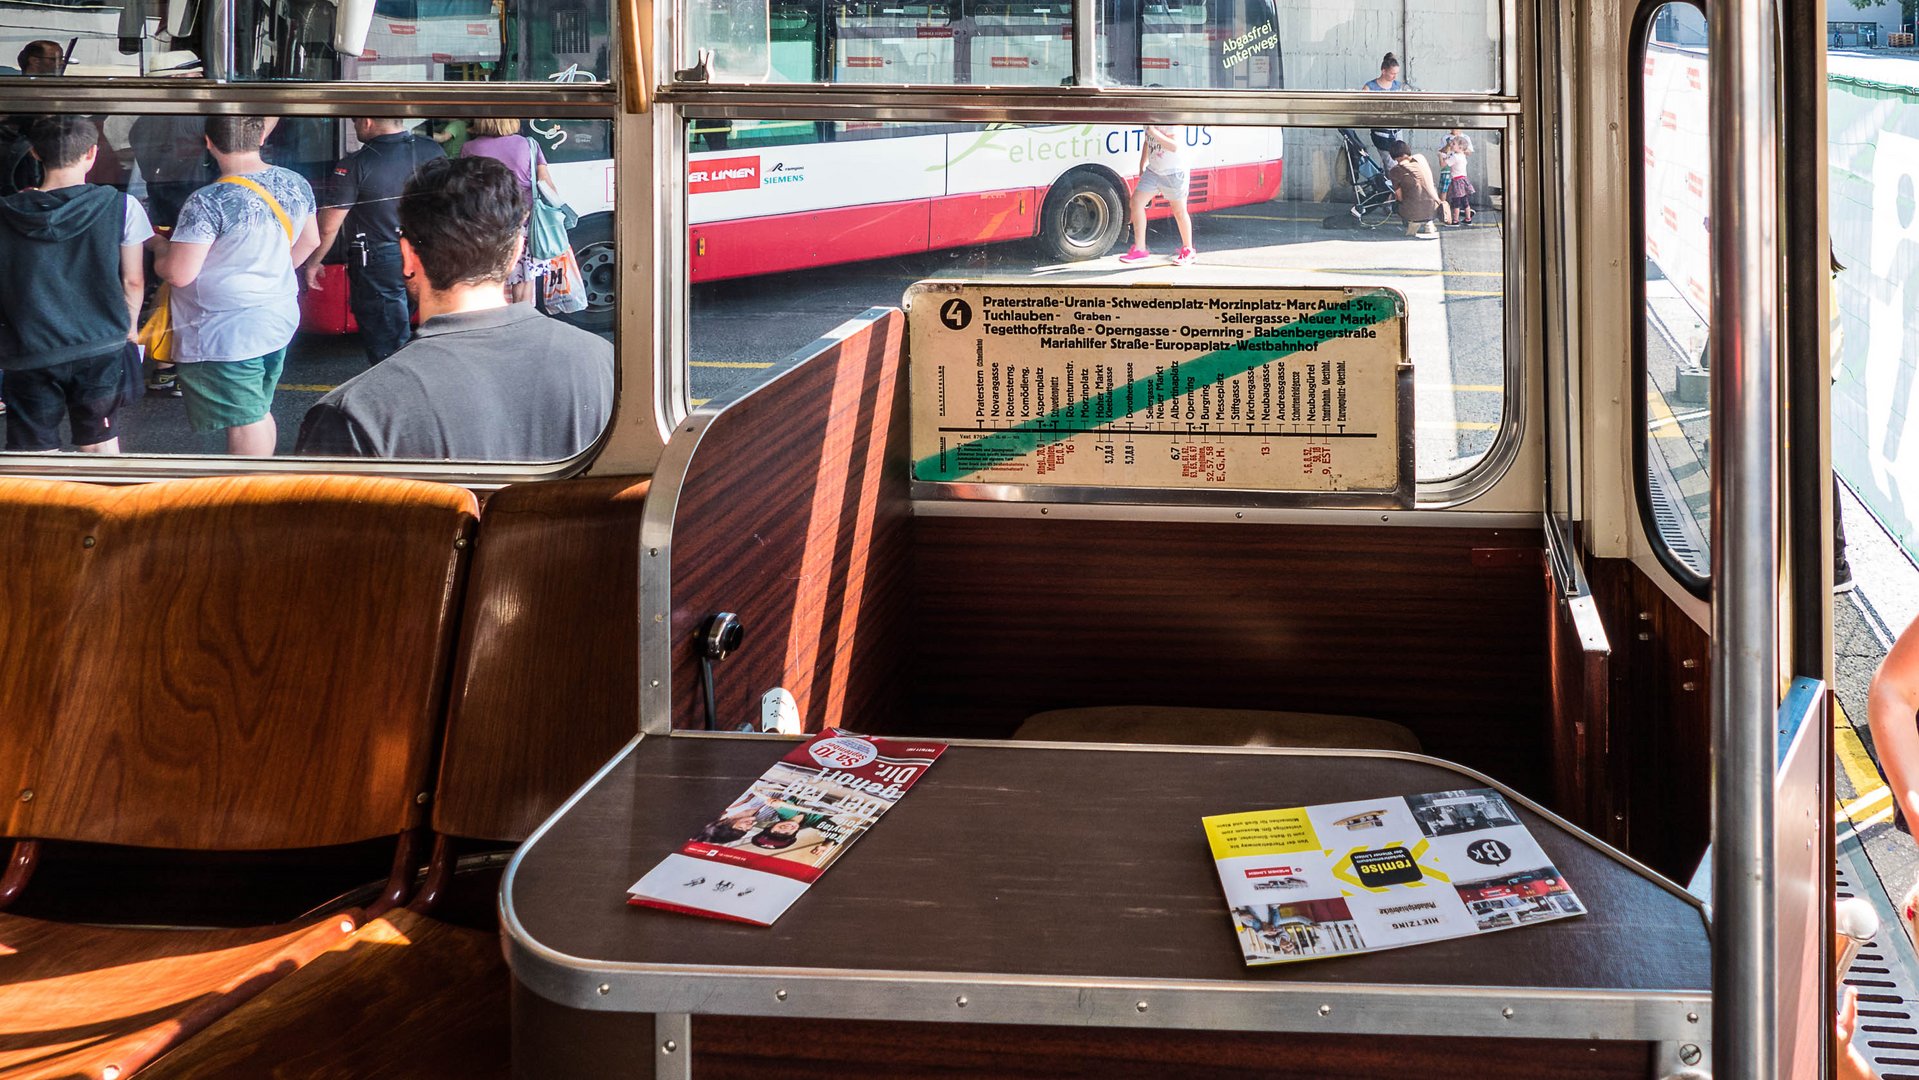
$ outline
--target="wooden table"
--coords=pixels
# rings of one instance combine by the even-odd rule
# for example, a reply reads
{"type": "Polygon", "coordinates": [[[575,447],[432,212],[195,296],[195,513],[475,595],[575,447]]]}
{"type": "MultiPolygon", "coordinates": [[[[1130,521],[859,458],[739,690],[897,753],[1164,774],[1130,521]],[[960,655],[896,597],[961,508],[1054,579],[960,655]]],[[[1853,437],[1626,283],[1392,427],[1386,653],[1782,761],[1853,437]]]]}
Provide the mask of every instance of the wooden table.
{"type": "MultiPolygon", "coordinates": [[[[552,1046],[604,1038],[560,1033],[592,1013],[628,1016],[589,1057],[603,1066],[609,1052],[651,1057],[661,1077],[689,1075],[691,1014],[1118,1028],[1436,1036],[1500,1041],[1548,1039],[1640,1044],[1654,1076],[1706,1052],[1710,1029],[1709,935],[1700,905],[1681,890],[1508,790],[1527,825],[1591,914],[1503,932],[1377,953],[1250,969],[1244,965],[1199,820],[1209,814],[1496,785],[1468,769],[1408,754],[956,742],[924,780],[770,929],[627,906],[625,889],[747,787],[787,746],[769,737],[684,735],[639,737],[521,848],[502,884],[502,925],[516,986],[516,1064],[525,1075],[563,1075],[552,1046]]],[[[1482,1075],[1500,1075],[1492,1054],[1482,1075]]]]}

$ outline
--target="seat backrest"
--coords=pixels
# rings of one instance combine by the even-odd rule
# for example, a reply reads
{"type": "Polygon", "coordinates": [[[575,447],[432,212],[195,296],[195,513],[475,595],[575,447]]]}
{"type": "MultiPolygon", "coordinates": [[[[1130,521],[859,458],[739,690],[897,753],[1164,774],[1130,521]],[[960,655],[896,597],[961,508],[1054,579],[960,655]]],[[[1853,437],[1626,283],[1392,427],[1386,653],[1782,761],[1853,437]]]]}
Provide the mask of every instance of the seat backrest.
{"type": "Polygon", "coordinates": [[[9,548],[0,582],[0,625],[65,620],[62,632],[41,657],[0,659],[7,671],[44,664],[53,681],[0,682],[0,715],[36,718],[40,751],[25,755],[21,783],[32,799],[16,798],[8,829],[12,836],[200,850],[253,850],[330,845],[398,833],[421,823],[445,692],[464,559],[477,514],[472,493],[446,485],[372,477],[255,476],[171,481],[118,488],[0,482],[0,536],[36,534],[25,560],[9,548]],[[39,610],[40,594],[65,606],[39,610]]]}
{"type": "Polygon", "coordinates": [[[521,841],[637,732],[639,681],[637,636],[640,526],[649,483],[645,478],[613,477],[524,484],[504,489],[487,499],[465,601],[432,825],[443,835],[521,841]]]}

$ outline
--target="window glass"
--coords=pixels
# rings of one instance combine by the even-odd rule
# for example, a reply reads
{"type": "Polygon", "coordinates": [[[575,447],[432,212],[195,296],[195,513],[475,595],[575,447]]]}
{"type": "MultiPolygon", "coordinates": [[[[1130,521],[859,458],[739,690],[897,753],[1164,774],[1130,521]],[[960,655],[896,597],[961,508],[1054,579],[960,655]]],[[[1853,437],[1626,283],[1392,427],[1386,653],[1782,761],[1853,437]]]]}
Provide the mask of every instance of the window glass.
{"type": "Polygon", "coordinates": [[[10,211],[0,221],[0,388],[9,450],[71,450],[92,446],[128,454],[296,454],[443,460],[546,461],[569,458],[597,439],[611,409],[616,271],[611,122],[530,118],[442,121],[290,117],[269,123],[258,160],[244,152],[256,129],[215,130],[219,120],[187,115],[112,116],[8,119],[0,134],[11,167],[0,187],[10,211]],[[545,231],[513,216],[531,181],[543,180],[564,221],[545,231]],[[48,170],[25,151],[65,130],[75,165],[48,170]],[[140,309],[148,355],[124,356],[131,304],[140,309]],[[399,198],[423,168],[435,171],[433,200],[399,198]],[[417,226],[400,246],[402,213],[417,226]],[[36,236],[19,225],[45,219],[36,236]]]}
{"type": "MultiPolygon", "coordinates": [[[[1479,93],[1500,88],[1499,5],[1491,0],[1448,3],[1418,0],[1392,7],[1262,0],[1104,0],[1097,7],[1097,78],[1103,85],[1222,89],[1292,90],[1479,93]]],[[[902,4],[858,0],[830,4],[820,0],[687,0],[686,64],[710,50],[709,77],[716,82],[1045,86],[1074,84],[1072,5],[1064,0],[940,0],[902,4]]]]}
{"type": "Polygon", "coordinates": [[[1650,21],[1643,49],[1639,173],[1643,298],[1641,326],[1644,424],[1641,434],[1648,529],[1680,570],[1702,578],[1709,571],[1710,487],[1708,443],[1710,432],[1708,351],[1710,294],[1708,114],[1704,15],[1690,4],[1663,4],[1650,21]]]}
{"type": "Polygon", "coordinates": [[[1130,263],[1130,196],[1140,181],[1145,128],[1121,125],[966,126],[820,122],[807,140],[710,150],[704,120],[689,128],[688,223],[691,395],[696,404],[729,401],[778,372],[797,349],[869,306],[898,304],[907,285],[942,276],[1069,281],[1154,280],[1286,285],[1386,284],[1406,294],[1415,376],[1419,478],[1440,479],[1464,472],[1491,447],[1505,413],[1505,160],[1498,130],[1380,132],[1364,129],[1171,126],[1160,129],[1176,147],[1171,161],[1154,154],[1148,169],[1184,173],[1194,259],[1174,264],[1182,239],[1163,195],[1148,204],[1144,259],[1130,263]],[[1403,139],[1417,161],[1393,172],[1383,147],[1403,139]],[[1442,182],[1457,196],[1459,226],[1444,224],[1452,209],[1437,198],[1442,182]]]}
{"type": "Polygon", "coordinates": [[[157,3],[150,11],[141,5],[48,3],[31,0],[0,0],[0,77],[117,76],[199,76],[200,68],[198,12],[182,6],[168,22],[157,3]]]}
{"type": "Polygon", "coordinates": [[[539,82],[561,84],[607,80],[613,61],[608,0],[376,0],[371,4],[282,1],[270,4],[237,4],[236,79],[350,80],[354,81],[539,82]]]}

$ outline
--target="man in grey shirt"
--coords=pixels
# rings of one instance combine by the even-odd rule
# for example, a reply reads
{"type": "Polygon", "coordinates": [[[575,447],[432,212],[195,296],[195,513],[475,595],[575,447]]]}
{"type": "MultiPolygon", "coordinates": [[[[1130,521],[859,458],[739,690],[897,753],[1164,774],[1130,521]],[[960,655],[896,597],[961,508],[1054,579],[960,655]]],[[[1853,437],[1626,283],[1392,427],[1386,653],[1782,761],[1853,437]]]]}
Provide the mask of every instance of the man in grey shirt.
{"type": "Polygon", "coordinates": [[[295,451],[301,455],[442,460],[547,462],[571,458],[586,449],[605,428],[613,405],[614,348],[600,337],[541,314],[532,304],[509,304],[503,282],[519,257],[529,207],[523,190],[507,167],[488,157],[428,161],[409,182],[399,204],[402,270],[422,321],[413,340],[385,361],[332,390],[307,411],[295,451]]]}

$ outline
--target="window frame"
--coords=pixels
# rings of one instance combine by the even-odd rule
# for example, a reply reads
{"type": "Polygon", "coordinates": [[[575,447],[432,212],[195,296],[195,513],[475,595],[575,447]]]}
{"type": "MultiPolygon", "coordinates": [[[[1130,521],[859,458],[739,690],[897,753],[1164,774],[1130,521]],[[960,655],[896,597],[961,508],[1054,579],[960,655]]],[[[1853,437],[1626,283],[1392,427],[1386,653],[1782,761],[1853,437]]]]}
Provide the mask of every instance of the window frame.
{"type": "MultiPolygon", "coordinates": [[[[1644,64],[1656,13],[1671,3],[1694,7],[1703,18],[1710,18],[1706,5],[1696,0],[1642,0],[1631,22],[1627,85],[1630,169],[1628,202],[1630,283],[1630,412],[1632,485],[1639,526],[1654,557],[1672,578],[1696,598],[1710,599],[1713,553],[1708,532],[1705,551],[1707,570],[1703,575],[1691,567],[1672,549],[1656,524],[1651,489],[1650,440],[1646,399],[1649,387],[1647,323],[1646,230],[1645,113],[1644,64]]],[[[1708,485],[1717,484],[1708,460],[1708,485]]]]}
{"type": "MultiPolygon", "coordinates": [[[[617,84],[285,82],[225,82],[210,78],[185,79],[61,77],[56,80],[0,79],[0,109],[10,113],[36,113],[209,115],[228,114],[339,119],[360,115],[437,119],[513,116],[529,119],[594,120],[608,123],[616,178],[626,174],[629,117],[622,112],[617,84]]],[[[220,454],[117,454],[0,452],[0,475],[126,483],[196,476],[274,473],[324,473],[401,476],[487,490],[521,482],[565,478],[587,472],[622,424],[621,396],[634,382],[623,374],[625,356],[647,339],[631,331],[627,296],[647,294],[623,271],[615,291],[620,299],[612,331],[615,354],[614,410],[605,428],[579,455],[546,463],[453,462],[305,457],[238,458],[220,454]]],[[[626,234],[625,220],[637,212],[616,199],[613,210],[616,247],[626,234]]],[[[621,3],[614,4],[615,26],[623,16],[621,3]]],[[[222,9],[235,0],[216,0],[222,9]]]]}

